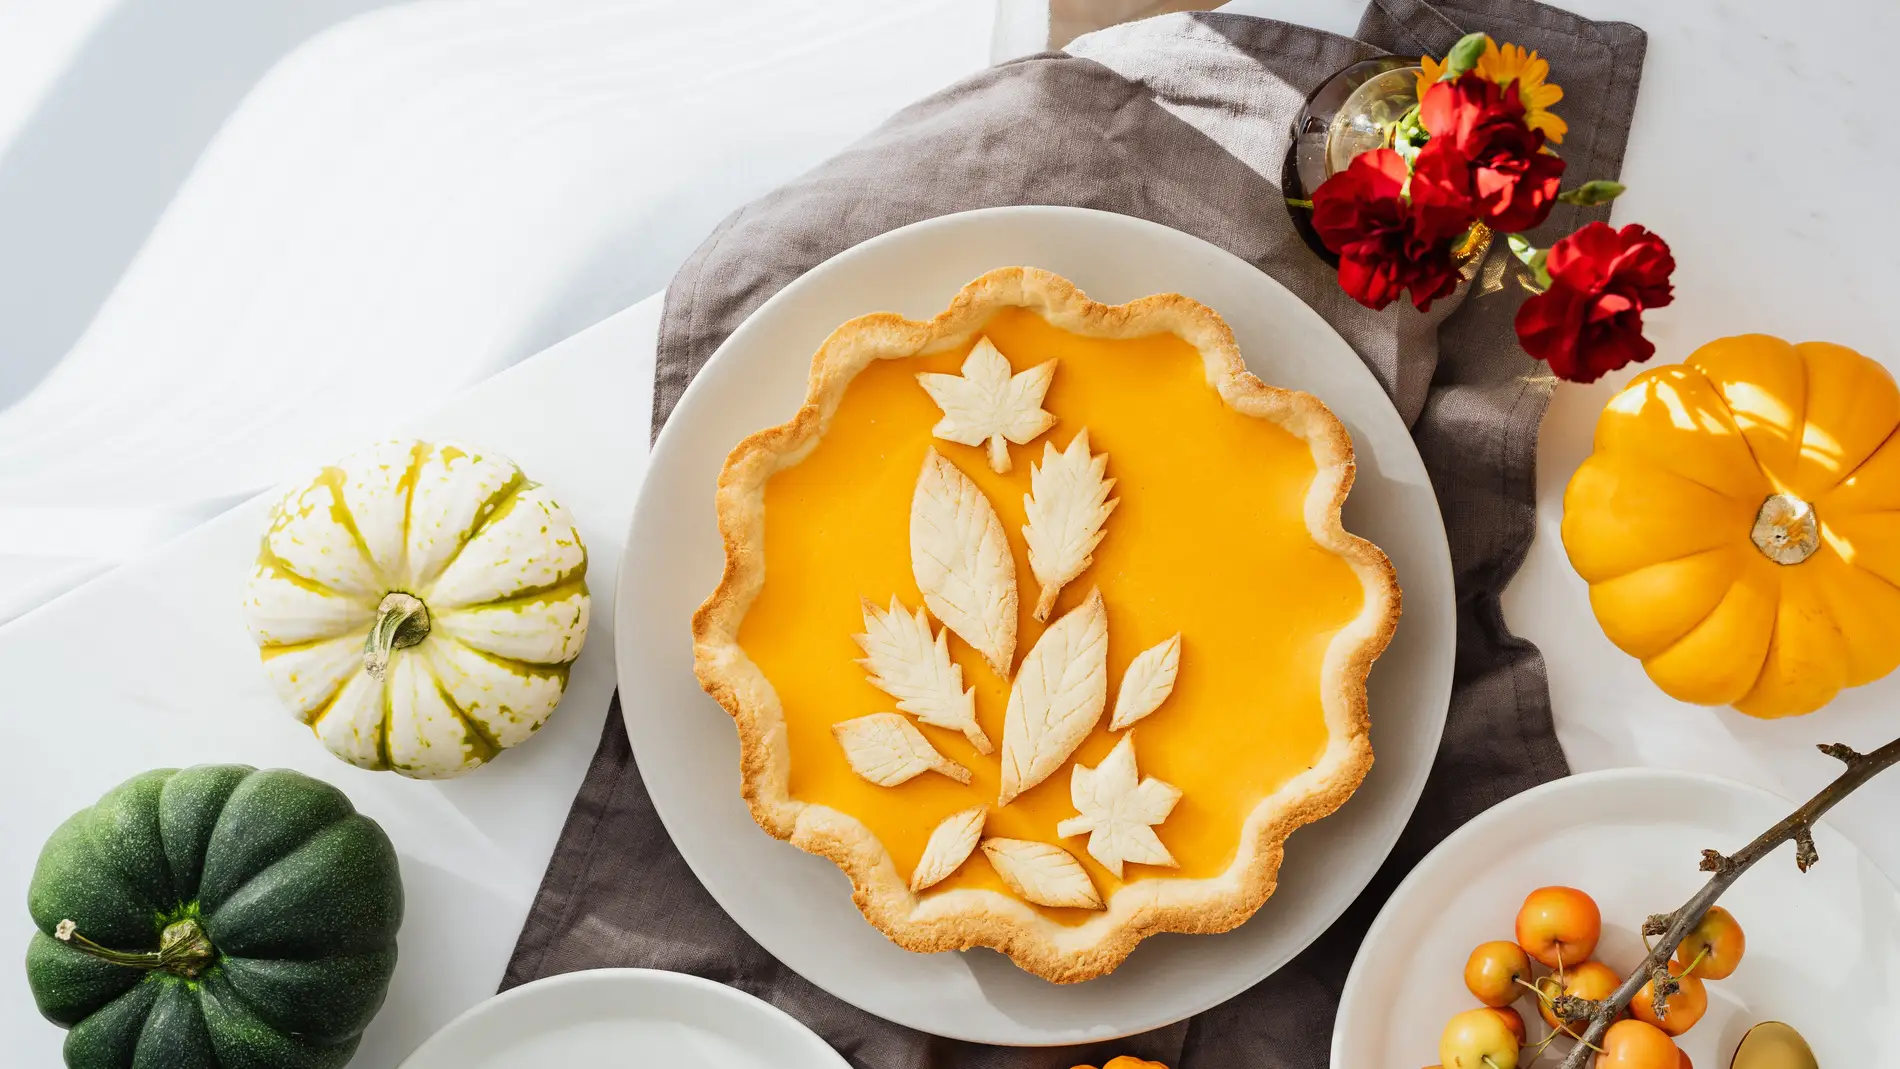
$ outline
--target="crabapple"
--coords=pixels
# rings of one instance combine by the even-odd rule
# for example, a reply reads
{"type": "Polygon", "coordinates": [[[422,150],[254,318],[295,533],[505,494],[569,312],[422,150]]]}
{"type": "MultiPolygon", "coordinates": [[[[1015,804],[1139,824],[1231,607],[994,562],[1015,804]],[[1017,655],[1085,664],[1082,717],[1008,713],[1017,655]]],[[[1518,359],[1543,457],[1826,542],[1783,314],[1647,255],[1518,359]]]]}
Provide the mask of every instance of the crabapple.
{"type": "Polygon", "coordinates": [[[1588,894],[1576,888],[1553,886],[1537,889],[1528,895],[1516,917],[1515,928],[1516,942],[1532,957],[1551,968],[1564,968],[1588,959],[1594,950],[1601,932],[1601,917],[1599,907],[1588,894]]]}
{"type": "Polygon", "coordinates": [[[1478,1008],[1454,1015],[1448,1022],[1441,1036],[1439,1050],[1443,1069],[1517,1069],[1520,1043],[1503,1017],[1491,1008],[1478,1008]]]}
{"type": "Polygon", "coordinates": [[[1529,981],[1531,974],[1530,959],[1521,946],[1509,941],[1497,940],[1481,944],[1472,951],[1465,966],[1464,981],[1469,991],[1487,1006],[1500,1007],[1511,1005],[1525,992],[1519,981],[1529,981]]]}
{"type": "Polygon", "coordinates": [[[1732,914],[1721,906],[1712,906],[1676,950],[1675,963],[1678,970],[1692,969],[1696,974],[1707,980],[1720,980],[1729,977],[1738,965],[1745,951],[1745,934],[1732,914]]]}
{"type": "Polygon", "coordinates": [[[1516,1009],[1508,1007],[1485,1007],[1491,1012],[1499,1016],[1515,1037],[1520,1047],[1527,1041],[1527,1032],[1524,1020],[1516,1009]]]}
{"type": "Polygon", "coordinates": [[[1648,1023],[1632,1019],[1625,1019],[1610,1026],[1601,1039],[1602,1051],[1595,1060],[1596,1069],[1679,1069],[1682,1063],[1680,1050],[1668,1035],[1648,1023]]]}
{"type": "Polygon", "coordinates": [[[1680,990],[1665,1000],[1666,1016],[1658,1017],[1655,1012],[1653,994],[1654,981],[1646,982],[1630,1004],[1630,1011],[1634,1017],[1653,1025],[1672,1036],[1682,1035],[1695,1025],[1707,1011],[1708,1001],[1705,985],[1701,978],[1692,973],[1678,976],[1680,990]]]}
{"type": "MultiPolygon", "coordinates": [[[[1537,983],[1541,996],[1538,1003],[1539,1013],[1551,1028],[1559,1028],[1559,1022],[1551,1007],[1552,1001],[1560,995],[1570,995],[1581,999],[1598,1000],[1610,997],[1621,984],[1622,978],[1600,961],[1591,960],[1582,962],[1567,970],[1561,981],[1555,976],[1546,976],[1537,983]]],[[[1581,1019],[1572,1018],[1569,1024],[1581,1019]]]]}

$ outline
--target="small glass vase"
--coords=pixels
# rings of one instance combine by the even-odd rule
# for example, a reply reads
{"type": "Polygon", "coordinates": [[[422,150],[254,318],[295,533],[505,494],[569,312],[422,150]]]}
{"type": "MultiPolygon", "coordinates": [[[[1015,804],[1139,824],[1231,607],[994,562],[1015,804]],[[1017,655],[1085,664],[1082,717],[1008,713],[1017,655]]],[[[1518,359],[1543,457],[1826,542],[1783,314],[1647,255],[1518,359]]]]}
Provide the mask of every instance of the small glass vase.
{"type": "MultiPolygon", "coordinates": [[[[1339,258],[1321,242],[1311,223],[1312,208],[1295,205],[1292,201],[1310,201],[1313,190],[1364,152],[1388,146],[1389,127],[1418,104],[1417,77],[1423,69],[1414,61],[1393,55],[1358,62],[1339,72],[1313,93],[1293,125],[1292,142],[1283,168],[1282,185],[1294,226],[1306,244],[1325,261],[1336,266],[1339,258]]],[[[1472,279],[1490,246],[1494,233],[1482,223],[1475,223],[1454,249],[1453,258],[1463,278],[1472,279]]]]}

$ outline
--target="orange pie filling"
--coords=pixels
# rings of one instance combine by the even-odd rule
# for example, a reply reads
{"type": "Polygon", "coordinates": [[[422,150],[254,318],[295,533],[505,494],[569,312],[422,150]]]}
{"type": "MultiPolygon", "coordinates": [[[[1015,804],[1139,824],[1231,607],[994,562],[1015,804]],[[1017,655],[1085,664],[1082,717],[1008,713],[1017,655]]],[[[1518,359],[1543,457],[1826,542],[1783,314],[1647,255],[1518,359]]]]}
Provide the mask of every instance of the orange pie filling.
{"type": "MultiPolygon", "coordinates": [[[[1106,899],[1123,883],[1160,877],[1206,878],[1221,874],[1236,857],[1243,824],[1262,799],[1319,761],[1329,739],[1321,704],[1322,662],[1333,636],[1361,613],[1365,588],[1347,562],[1313,542],[1304,522],[1305,500],[1317,468],[1307,443],[1272,422],[1236,413],[1209,385],[1201,353],[1171,333],[1124,340],[1089,338],[1062,331],[1028,310],[999,311],[982,331],[1019,372],[1053,358],[1059,362],[1042,406],[1058,418],[1052,430],[1025,446],[1011,446],[1012,471],[993,473],[982,449],[932,439],[941,412],[915,377],[922,371],[956,374],[971,346],[920,357],[874,361],[851,381],[824,435],[809,456],[772,476],[765,489],[765,582],[740,624],[738,642],[777,692],[790,741],[790,796],[849,814],[878,837],[908,880],[938,822],[975,804],[990,808],[983,834],[1057,844],[1075,855],[1106,899]],[[1107,607],[1110,694],[1137,653],[1180,633],[1180,667],[1174,690],[1157,711],[1135,724],[1141,773],[1178,787],[1183,796],[1156,832],[1180,867],[1128,864],[1120,880],[1087,853],[1084,837],[1060,838],[1057,823],[1077,814],[1070,798],[1070,767],[1096,765],[1114,746],[1107,715],[1058,772],[999,808],[999,762],[953,730],[918,725],[938,751],[974,773],[968,786],[930,773],[893,787],[879,787],[853,773],[831,727],[838,722],[895,709],[894,700],[870,684],[852,636],[863,630],[861,598],[883,607],[894,596],[912,613],[924,605],[911,568],[908,517],[926,451],[934,448],[982,489],[1008,532],[1020,589],[1016,664],[1046,628],[1030,616],[1038,594],[1021,535],[1032,462],[1040,463],[1045,441],[1061,448],[1085,426],[1120,499],[1090,567],[1061,593],[1052,622],[1099,589],[1107,607]]],[[[948,641],[988,738],[1001,741],[1010,685],[954,632],[948,641]]],[[[926,895],[975,886],[1010,893],[979,850],[926,895]]],[[[1034,907],[1067,924],[1086,919],[1089,911],[1034,907]]]]}

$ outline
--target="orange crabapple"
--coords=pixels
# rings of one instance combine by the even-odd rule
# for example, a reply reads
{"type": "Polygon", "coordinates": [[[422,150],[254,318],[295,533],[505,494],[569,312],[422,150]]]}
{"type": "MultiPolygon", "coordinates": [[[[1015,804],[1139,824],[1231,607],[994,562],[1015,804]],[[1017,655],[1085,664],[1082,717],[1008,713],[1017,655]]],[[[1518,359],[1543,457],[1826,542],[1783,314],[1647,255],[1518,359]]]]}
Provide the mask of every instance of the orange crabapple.
{"type": "Polygon", "coordinates": [[[1600,961],[1587,960],[1567,969],[1561,981],[1555,974],[1538,980],[1537,986],[1541,996],[1538,1001],[1539,1013],[1551,1028],[1560,1027],[1550,1002],[1560,995],[1570,995],[1581,999],[1598,1000],[1611,997],[1624,979],[1600,961]]]}
{"type": "Polygon", "coordinates": [[[1518,944],[1502,939],[1479,944],[1471,953],[1464,968],[1464,981],[1467,988],[1480,1002],[1492,1007],[1508,1006],[1517,1001],[1525,992],[1521,982],[1528,982],[1531,977],[1530,958],[1518,944]]]}
{"type": "Polygon", "coordinates": [[[1682,1064],[1681,1051],[1667,1034],[1645,1022],[1626,1018],[1610,1026],[1601,1039],[1601,1052],[1595,1059],[1595,1069],[1679,1069],[1682,1064]]]}
{"type": "Polygon", "coordinates": [[[1665,1000],[1667,1015],[1659,1018],[1655,1013],[1653,995],[1654,980],[1645,983],[1629,1006],[1632,1016],[1655,1026],[1671,1036],[1678,1036],[1688,1031],[1702,1018],[1708,1007],[1707,993],[1702,979],[1694,974],[1686,974],[1678,977],[1680,990],[1665,1000]]]}
{"type": "Polygon", "coordinates": [[[1561,886],[1538,888],[1527,896],[1516,917],[1515,926],[1516,942],[1532,957],[1550,968],[1564,968],[1589,959],[1601,934],[1601,913],[1595,901],[1582,890],[1561,886]]]}
{"type": "Polygon", "coordinates": [[[1721,906],[1712,906],[1680,944],[1675,955],[1676,969],[1687,971],[1693,966],[1693,972],[1706,980],[1721,980],[1731,975],[1740,962],[1745,951],[1745,935],[1742,928],[1731,913],[1721,906]]]}

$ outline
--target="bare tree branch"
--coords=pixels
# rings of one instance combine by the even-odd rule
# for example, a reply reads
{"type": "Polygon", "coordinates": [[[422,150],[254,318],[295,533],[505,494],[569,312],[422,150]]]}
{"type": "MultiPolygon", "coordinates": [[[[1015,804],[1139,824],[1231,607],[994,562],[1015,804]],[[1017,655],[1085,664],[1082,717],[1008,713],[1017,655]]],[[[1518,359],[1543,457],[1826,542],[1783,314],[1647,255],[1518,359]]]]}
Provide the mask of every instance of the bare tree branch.
{"type": "Polygon", "coordinates": [[[1645,985],[1655,979],[1658,1010],[1674,980],[1667,980],[1669,959],[1714,903],[1747,869],[1785,843],[1794,842],[1797,865],[1803,873],[1820,859],[1813,841],[1813,825],[1832,807],[1882,771],[1900,761],[1900,739],[1896,739],[1866,755],[1840,743],[1820,745],[1817,749],[1847,766],[1835,780],[1784,819],[1731,856],[1703,849],[1700,869],[1713,874],[1704,887],[1673,913],[1651,915],[1642,926],[1644,935],[1660,937],[1647,956],[1610,997],[1597,1001],[1564,996],[1562,1009],[1553,1009],[1561,1019],[1587,1019],[1588,1027],[1562,1064],[1560,1069],[1584,1069],[1610,1025],[1645,985]]]}

